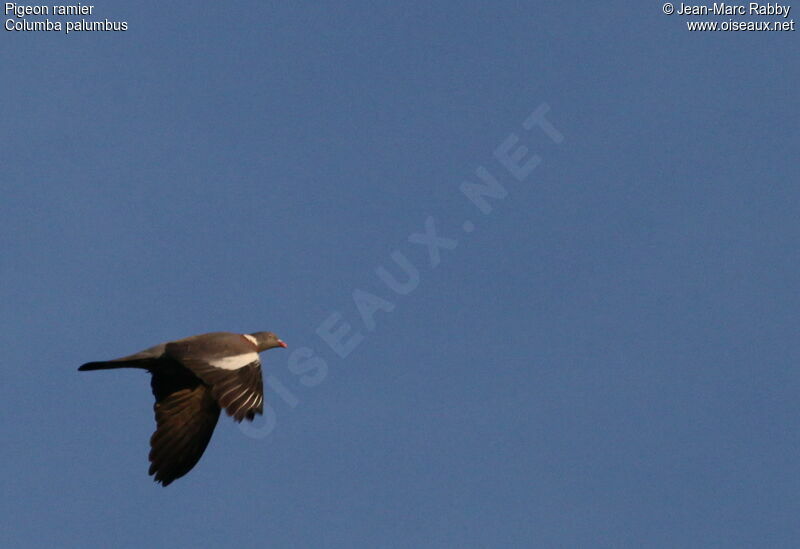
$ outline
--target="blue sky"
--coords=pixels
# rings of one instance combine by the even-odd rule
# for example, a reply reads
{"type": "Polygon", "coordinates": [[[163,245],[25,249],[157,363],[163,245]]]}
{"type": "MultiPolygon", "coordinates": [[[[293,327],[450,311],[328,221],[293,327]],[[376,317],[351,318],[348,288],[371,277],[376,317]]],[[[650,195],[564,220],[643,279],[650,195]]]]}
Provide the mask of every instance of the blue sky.
{"type": "Polygon", "coordinates": [[[798,52],[797,33],[686,32],[687,17],[664,15],[658,3],[379,2],[204,2],[191,8],[160,2],[107,2],[95,7],[93,18],[128,22],[128,32],[3,32],[0,101],[4,158],[0,207],[5,410],[0,546],[26,547],[791,547],[800,544],[799,337],[798,52]],[[148,376],[138,371],[77,373],[80,363],[124,355],[163,341],[214,331],[276,331],[291,347],[263,355],[271,417],[244,428],[223,417],[204,457],[190,474],[164,489],[147,477],[148,441],[154,426],[148,376]],[[460,189],[483,168],[500,185],[485,214],[460,189]],[[341,354],[319,332],[329,318],[341,329],[359,345],[341,354]],[[540,162],[516,179],[498,158],[500,150],[540,162]],[[415,275],[397,293],[376,272],[380,268],[404,282],[398,256],[415,275]],[[524,122],[538,108],[562,139],[524,122]],[[442,239],[433,247],[418,243],[428,223],[442,239]],[[298,372],[313,353],[317,371],[298,372]]]}

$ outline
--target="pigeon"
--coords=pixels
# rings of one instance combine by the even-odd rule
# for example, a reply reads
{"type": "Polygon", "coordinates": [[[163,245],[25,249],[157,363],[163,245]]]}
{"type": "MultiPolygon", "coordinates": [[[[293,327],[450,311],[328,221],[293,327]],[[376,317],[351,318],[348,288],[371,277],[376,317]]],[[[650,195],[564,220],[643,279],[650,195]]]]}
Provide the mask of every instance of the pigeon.
{"type": "Polygon", "coordinates": [[[248,334],[213,332],[160,344],[132,355],[108,361],[86,363],[79,367],[79,371],[86,371],[123,368],[141,368],[151,373],[151,386],[155,399],[154,412],[157,427],[150,440],[149,475],[154,475],[154,481],[165,486],[185,475],[196,465],[208,445],[222,409],[237,422],[254,419],[255,415],[263,413],[263,386],[259,353],[275,347],[287,348],[286,344],[272,332],[259,332],[248,334]]]}

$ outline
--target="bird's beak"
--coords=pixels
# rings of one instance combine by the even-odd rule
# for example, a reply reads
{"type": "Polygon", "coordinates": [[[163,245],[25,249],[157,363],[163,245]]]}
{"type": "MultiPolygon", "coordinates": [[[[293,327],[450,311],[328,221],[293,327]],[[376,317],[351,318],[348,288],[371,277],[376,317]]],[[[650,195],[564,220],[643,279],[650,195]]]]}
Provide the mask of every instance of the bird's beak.
{"type": "Polygon", "coordinates": [[[283,348],[287,348],[288,346],[284,341],[280,340],[278,340],[278,345],[283,348]]]}

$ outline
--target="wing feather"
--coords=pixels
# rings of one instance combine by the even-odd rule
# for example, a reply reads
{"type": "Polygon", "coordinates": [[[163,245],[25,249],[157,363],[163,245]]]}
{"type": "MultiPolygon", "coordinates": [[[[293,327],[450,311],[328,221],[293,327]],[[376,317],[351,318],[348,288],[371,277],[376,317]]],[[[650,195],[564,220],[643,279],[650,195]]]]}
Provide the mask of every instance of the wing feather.
{"type": "Polygon", "coordinates": [[[160,482],[165,486],[189,472],[196,464],[204,452],[211,438],[219,416],[220,410],[209,388],[188,372],[176,376],[174,371],[170,375],[153,371],[152,386],[156,400],[154,408],[157,427],[151,438],[150,464],[149,475],[155,475],[155,481],[160,482]]]}

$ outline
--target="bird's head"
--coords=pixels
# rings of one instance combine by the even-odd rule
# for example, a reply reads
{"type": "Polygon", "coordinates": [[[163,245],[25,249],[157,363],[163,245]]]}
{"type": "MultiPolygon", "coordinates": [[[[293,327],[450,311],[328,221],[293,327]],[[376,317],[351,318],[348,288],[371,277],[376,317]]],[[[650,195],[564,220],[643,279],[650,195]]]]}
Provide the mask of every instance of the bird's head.
{"type": "Polygon", "coordinates": [[[269,332],[257,332],[248,335],[255,338],[258,352],[261,352],[272,348],[281,347],[286,348],[287,344],[280,339],[275,333],[269,332]]]}

